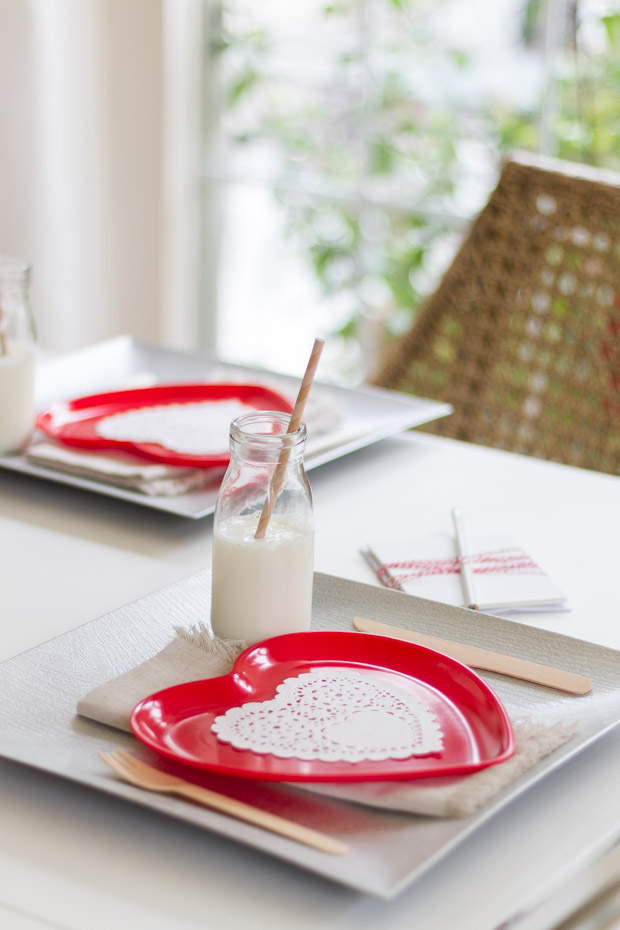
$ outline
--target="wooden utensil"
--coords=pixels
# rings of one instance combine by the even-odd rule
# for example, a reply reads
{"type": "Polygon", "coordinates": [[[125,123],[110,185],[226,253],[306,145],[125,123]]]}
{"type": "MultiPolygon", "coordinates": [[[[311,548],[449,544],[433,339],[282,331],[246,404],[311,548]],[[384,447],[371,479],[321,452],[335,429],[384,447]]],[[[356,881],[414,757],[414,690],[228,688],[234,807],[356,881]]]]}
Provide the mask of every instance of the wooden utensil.
{"type": "Polygon", "coordinates": [[[124,779],[134,785],[148,790],[179,795],[213,809],[218,810],[296,841],[334,855],[343,855],[349,851],[347,845],[333,838],[240,801],[194,784],[183,779],[163,772],[143,762],[124,750],[120,749],[112,753],[99,753],[102,760],[124,779]]]}
{"type": "Polygon", "coordinates": [[[577,695],[588,694],[592,688],[592,682],[587,678],[578,674],[480,648],[450,641],[437,637],[411,631],[406,629],[356,617],[352,622],[358,631],[399,638],[432,648],[475,668],[499,673],[577,695]]]}

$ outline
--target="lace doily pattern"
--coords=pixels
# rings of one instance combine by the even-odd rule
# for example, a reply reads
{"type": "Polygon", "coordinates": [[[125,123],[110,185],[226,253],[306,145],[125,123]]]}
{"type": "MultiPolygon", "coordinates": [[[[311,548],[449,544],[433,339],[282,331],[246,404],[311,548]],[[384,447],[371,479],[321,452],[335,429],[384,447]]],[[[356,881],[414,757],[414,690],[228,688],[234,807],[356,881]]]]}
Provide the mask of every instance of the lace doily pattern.
{"type": "Polygon", "coordinates": [[[254,408],[237,401],[222,400],[216,401],[162,404],[134,409],[102,418],[95,427],[98,434],[106,438],[121,441],[159,444],[167,449],[180,453],[201,455],[216,454],[227,450],[229,429],[232,420],[254,408]]]}
{"type": "Polygon", "coordinates": [[[352,669],[324,669],[285,679],[278,687],[275,698],[262,702],[249,702],[228,710],[213,721],[212,730],[222,742],[230,743],[238,749],[307,761],[341,762],[378,761],[439,753],[443,746],[443,734],[436,718],[428,706],[395,685],[364,676],[352,669]]]}

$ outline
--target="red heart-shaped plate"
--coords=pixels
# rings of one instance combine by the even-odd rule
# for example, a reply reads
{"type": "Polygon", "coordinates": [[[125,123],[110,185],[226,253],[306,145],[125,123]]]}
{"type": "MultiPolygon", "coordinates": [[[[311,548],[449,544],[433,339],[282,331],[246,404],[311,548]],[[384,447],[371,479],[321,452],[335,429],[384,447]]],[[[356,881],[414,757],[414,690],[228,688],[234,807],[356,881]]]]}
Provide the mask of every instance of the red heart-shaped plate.
{"type": "Polygon", "coordinates": [[[231,672],[225,676],[177,685],[149,696],[133,708],[130,727],[139,740],[163,756],[207,770],[241,777],[288,781],[366,781],[464,774],[504,761],[514,753],[514,735],[506,710],[491,688],[467,666],[429,648],[383,636],[345,631],[293,633],[266,640],[246,649],[236,661],[231,672]],[[220,741],[210,728],[215,718],[230,708],[251,702],[272,700],[280,683],[301,673],[328,668],[354,669],[360,674],[394,685],[426,704],[436,717],[444,735],[442,751],[431,755],[379,761],[341,762],[307,761],[242,750],[220,741]]]}

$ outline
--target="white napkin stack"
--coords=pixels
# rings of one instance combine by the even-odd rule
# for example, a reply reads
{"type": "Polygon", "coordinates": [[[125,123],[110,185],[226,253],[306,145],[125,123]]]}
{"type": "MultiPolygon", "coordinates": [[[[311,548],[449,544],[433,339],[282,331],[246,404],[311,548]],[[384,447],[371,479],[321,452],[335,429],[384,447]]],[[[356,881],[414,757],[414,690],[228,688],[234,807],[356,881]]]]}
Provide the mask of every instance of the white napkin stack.
{"type": "MultiPolygon", "coordinates": [[[[468,562],[472,569],[477,604],[481,610],[493,614],[502,614],[569,610],[566,596],[532,558],[505,535],[470,538],[468,562]]],[[[380,540],[370,543],[370,548],[384,568],[380,577],[390,587],[399,587],[406,593],[456,606],[464,606],[464,596],[454,538],[447,534],[439,534],[423,539],[380,540]],[[397,584],[388,581],[388,573],[397,584]]]]}
{"type": "MultiPolygon", "coordinates": [[[[226,468],[199,468],[159,463],[131,453],[112,449],[81,449],[58,442],[36,438],[25,453],[28,460],[36,465],[60,471],[83,478],[133,490],[151,496],[171,497],[195,490],[219,485],[226,468]]],[[[309,439],[306,449],[306,456],[317,454],[335,444],[357,437],[366,428],[355,424],[345,435],[336,430],[342,418],[342,410],[332,392],[316,390],[308,402],[304,418],[307,427],[309,439]]],[[[228,426],[222,429],[221,450],[226,453],[229,443],[228,426]]],[[[131,387],[152,386],[158,379],[145,375],[145,384],[132,383],[131,387]]],[[[286,396],[288,392],[279,383],[265,385],[286,396]]],[[[240,382],[247,381],[247,372],[239,371],[240,382]]],[[[212,372],[206,383],[218,381],[212,372]]],[[[230,382],[231,377],[229,372],[221,383],[230,382]]]]}
{"type": "Polygon", "coordinates": [[[168,465],[150,461],[130,453],[107,450],[101,452],[79,449],[47,441],[40,441],[32,444],[26,452],[26,458],[34,464],[72,474],[87,479],[103,482],[143,493],[150,496],[175,496],[197,489],[202,489],[212,484],[218,484],[224,473],[225,468],[201,469],[168,465]]]}

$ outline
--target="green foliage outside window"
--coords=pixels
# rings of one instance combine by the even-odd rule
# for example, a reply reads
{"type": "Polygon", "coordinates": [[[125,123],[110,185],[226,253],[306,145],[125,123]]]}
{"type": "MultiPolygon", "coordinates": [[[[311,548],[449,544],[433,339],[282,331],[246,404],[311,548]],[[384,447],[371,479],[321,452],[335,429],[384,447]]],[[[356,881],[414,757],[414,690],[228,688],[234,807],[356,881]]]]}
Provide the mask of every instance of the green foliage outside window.
{"type": "MultiPolygon", "coordinates": [[[[264,28],[238,14],[238,0],[214,9],[212,52],[223,82],[222,120],[232,152],[249,151],[261,163],[287,218],[287,235],[307,259],[326,299],[338,297],[337,331],[344,340],[358,338],[362,319],[377,318],[388,337],[405,329],[447,265],[470,218],[483,204],[502,156],[514,149],[540,151],[544,103],[555,102],[545,129],[556,157],[620,170],[620,13],[599,16],[596,51],[582,41],[579,0],[569,2],[564,40],[550,72],[545,99],[540,93],[530,107],[516,106],[495,90],[463,96],[475,64],[461,48],[438,45],[422,12],[429,5],[418,0],[382,0],[370,5],[379,18],[371,24],[362,20],[369,6],[357,0],[343,0],[326,5],[321,16],[326,30],[346,22],[359,25],[359,41],[345,42],[334,56],[329,81],[289,81],[278,74],[278,41],[264,28]],[[439,90],[423,79],[424,70],[440,75],[439,90]],[[486,166],[486,189],[478,165],[486,166]]],[[[530,0],[522,12],[522,48],[535,46],[545,10],[544,0],[530,0]]]]}

